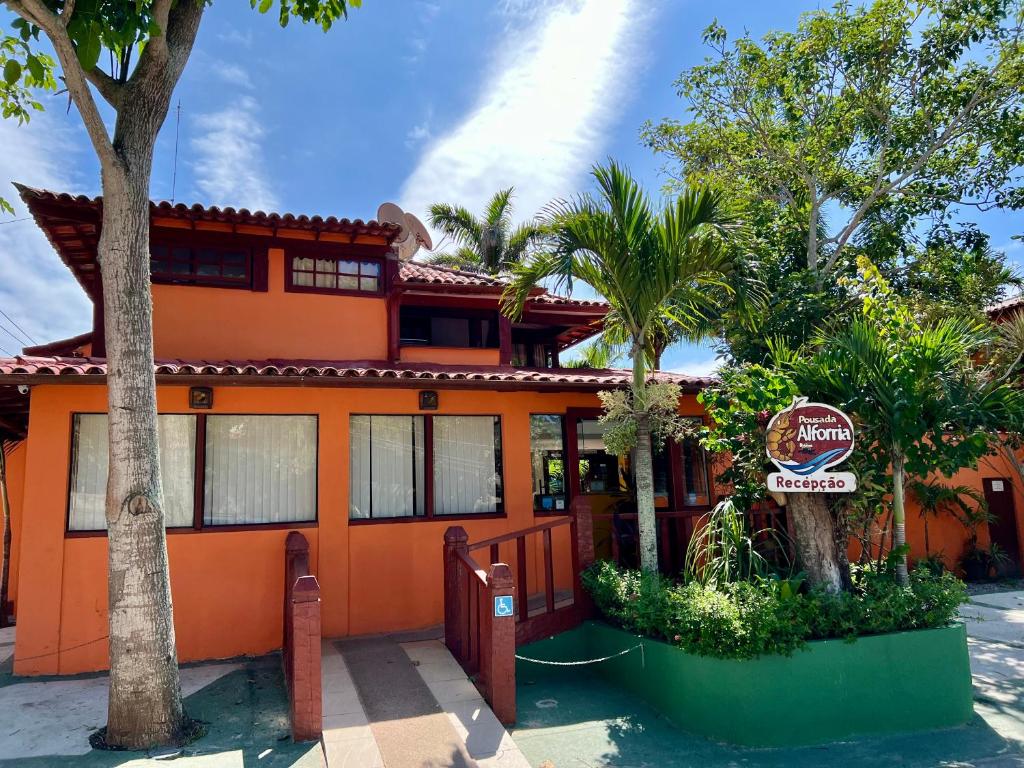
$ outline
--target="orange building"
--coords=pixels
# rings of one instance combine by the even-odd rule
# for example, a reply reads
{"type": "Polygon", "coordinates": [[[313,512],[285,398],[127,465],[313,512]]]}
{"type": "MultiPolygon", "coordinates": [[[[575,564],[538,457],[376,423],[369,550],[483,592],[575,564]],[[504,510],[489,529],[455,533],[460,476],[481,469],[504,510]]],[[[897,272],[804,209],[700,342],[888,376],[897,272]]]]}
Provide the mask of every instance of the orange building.
{"type": "MultiPolygon", "coordinates": [[[[517,322],[498,313],[502,281],[397,259],[398,225],[158,203],[151,206],[153,321],[163,482],[176,632],[181,661],[266,653],[281,646],[284,542],[290,530],[301,530],[311,544],[311,563],[321,587],[323,633],[330,637],[437,626],[443,619],[442,551],[444,531],[457,522],[476,541],[529,528],[548,516],[568,513],[570,499],[585,497],[596,514],[624,503],[621,462],[603,450],[597,391],[628,383],[628,371],[560,368],[564,349],[601,331],[604,304],[534,292],[517,322]]],[[[107,667],[106,545],[103,509],[107,460],[102,285],[96,259],[101,200],[21,188],[30,212],[95,305],[91,332],[29,349],[15,359],[0,359],[0,437],[5,442],[13,528],[10,598],[17,618],[14,670],[18,674],[69,674],[107,667]]],[[[655,475],[662,543],[677,556],[695,519],[716,500],[705,455],[686,440],[657,455],[655,475]]],[[[1014,540],[1024,501],[1005,461],[995,457],[969,478],[992,493],[1008,492],[1014,540]]],[[[954,563],[966,534],[949,521],[931,525],[931,544],[954,563]]],[[[657,373],[683,386],[680,413],[700,421],[704,412],[695,397],[707,379],[657,373]]],[[[607,554],[624,536],[608,519],[595,522],[595,545],[607,554]]],[[[920,518],[911,506],[907,525],[915,554],[922,554],[920,518]]],[[[531,584],[538,584],[543,555],[528,552],[531,584]]]]}
{"type": "MultiPolygon", "coordinates": [[[[457,521],[474,541],[530,527],[546,515],[565,515],[572,494],[587,495],[603,509],[621,495],[618,462],[603,451],[596,392],[628,381],[628,372],[560,368],[563,349],[600,331],[606,305],[534,292],[520,321],[510,322],[497,312],[503,283],[490,277],[399,261],[391,245],[401,230],[390,224],[162,204],[152,205],[152,295],[161,456],[176,631],[182,661],[264,653],[281,646],[284,540],[290,530],[301,529],[311,544],[311,563],[321,586],[323,631],[332,636],[421,628],[442,622],[442,534],[457,521]]],[[[0,362],[0,415],[8,437],[24,437],[9,453],[8,470],[14,525],[11,596],[18,624],[14,665],[16,674],[63,674],[102,669],[107,665],[106,545],[103,510],[107,461],[101,281],[96,259],[101,201],[22,188],[32,214],[96,307],[91,333],[24,351],[24,356],[0,362]]],[[[690,444],[673,447],[658,460],[659,507],[705,511],[710,502],[704,457],[690,444]]],[[[701,418],[695,394],[705,380],[673,375],[685,389],[682,412],[701,418]]]]}

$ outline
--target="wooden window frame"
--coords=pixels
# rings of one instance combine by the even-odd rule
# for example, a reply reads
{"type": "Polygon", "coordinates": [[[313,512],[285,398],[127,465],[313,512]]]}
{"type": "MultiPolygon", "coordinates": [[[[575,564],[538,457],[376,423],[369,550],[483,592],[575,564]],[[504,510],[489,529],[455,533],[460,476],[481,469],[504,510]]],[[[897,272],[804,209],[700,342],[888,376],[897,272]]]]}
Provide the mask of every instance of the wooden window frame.
{"type": "MultiPolygon", "coordinates": [[[[265,250],[261,257],[257,250],[247,243],[224,238],[208,238],[191,236],[180,240],[163,234],[151,237],[150,265],[151,283],[155,284],[238,289],[249,290],[266,290],[260,287],[260,279],[261,268],[264,275],[262,279],[265,284],[265,250]],[[183,274],[154,272],[152,266],[154,258],[151,250],[156,247],[168,248],[169,255],[175,248],[187,248],[190,252],[190,263],[194,268],[197,263],[195,254],[200,250],[212,250],[221,254],[228,251],[241,252],[245,254],[245,266],[246,274],[244,278],[226,278],[222,276],[201,275],[194,272],[183,274]]],[[[223,271],[223,255],[218,263],[223,271]]]]}
{"type": "MultiPolygon", "coordinates": [[[[349,416],[349,449],[351,457],[351,418],[361,416],[392,416],[413,418],[418,416],[424,418],[424,514],[397,517],[359,518],[348,517],[348,525],[368,525],[422,523],[455,520],[499,519],[507,517],[507,511],[505,493],[505,472],[504,449],[505,434],[503,418],[500,414],[462,413],[379,413],[351,412],[349,416]],[[501,438],[495,442],[495,468],[500,480],[500,489],[495,512],[447,514],[434,514],[434,440],[433,419],[448,417],[475,417],[496,419],[501,438]]],[[[351,501],[352,477],[349,472],[349,502],[351,501]]]]}
{"type": "MultiPolygon", "coordinates": [[[[165,528],[166,535],[182,535],[209,532],[231,532],[257,530],[273,530],[314,528],[319,526],[319,414],[307,413],[197,413],[193,411],[158,412],[158,415],[185,415],[196,417],[195,443],[193,472],[194,480],[193,518],[191,526],[165,528]],[[206,431],[207,419],[211,416],[230,416],[313,417],[316,421],[314,472],[316,483],[314,498],[314,516],[312,520],[285,522],[232,524],[226,525],[204,524],[206,431]]],[[[71,472],[74,459],[74,417],[81,415],[99,415],[108,416],[107,412],[74,412],[70,414],[69,449],[66,491],[65,538],[107,537],[107,529],[85,530],[70,530],[71,472]]]]}
{"type": "Polygon", "coordinates": [[[284,259],[284,288],[285,292],[304,293],[312,293],[370,298],[382,298],[386,293],[386,258],[348,250],[338,249],[321,250],[306,247],[304,248],[285,248],[284,259]],[[362,279],[362,264],[374,264],[377,268],[377,289],[373,291],[357,289],[347,289],[297,285],[294,281],[294,259],[314,259],[314,271],[299,270],[300,273],[313,275],[315,280],[315,261],[322,260],[335,262],[342,261],[356,261],[360,266],[356,276],[357,282],[362,279]]]}
{"type": "Polygon", "coordinates": [[[532,438],[530,449],[531,493],[531,503],[534,515],[538,517],[557,517],[569,514],[571,492],[569,475],[568,426],[568,418],[565,413],[549,412],[531,412],[528,416],[531,421],[534,416],[558,416],[561,420],[563,466],[565,475],[563,496],[565,503],[565,508],[561,510],[546,510],[537,507],[532,489],[532,438]]]}
{"type": "Polygon", "coordinates": [[[435,307],[416,304],[403,304],[399,307],[398,318],[399,329],[398,336],[400,348],[430,348],[499,350],[501,346],[501,315],[499,311],[487,309],[435,307]],[[425,344],[414,344],[402,343],[401,324],[403,311],[408,311],[425,318],[429,320],[438,315],[446,319],[468,320],[468,333],[470,342],[468,346],[459,346],[437,343],[432,339],[425,344]],[[493,336],[495,343],[492,345],[488,344],[483,329],[483,321],[491,322],[492,326],[486,335],[488,337],[493,336]]]}

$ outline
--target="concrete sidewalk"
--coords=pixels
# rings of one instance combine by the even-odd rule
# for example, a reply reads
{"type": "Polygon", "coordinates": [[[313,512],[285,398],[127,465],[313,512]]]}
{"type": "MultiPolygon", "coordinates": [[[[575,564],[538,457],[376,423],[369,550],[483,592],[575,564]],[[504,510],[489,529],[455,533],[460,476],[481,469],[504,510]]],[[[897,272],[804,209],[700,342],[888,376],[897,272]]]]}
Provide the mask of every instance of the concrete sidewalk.
{"type": "Polygon", "coordinates": [[[405,657],[390,656],[382,662],[406,668],[403,673],[417,674],[421,684],[394,674],[392,685],[416,690],[407,694],[399,690],[389,692],[399,699],[406,694],[410,700],[399,706],[381,706],[376,692],[357,685],[338,642],[324,641],[322,645],[324,725],[323,744],[328,768],[455,768],[472,765],[482,768],[529,768],[529,763],[445,646],[436,639],[416,639],[397,643],[405,657]],[[443,732],[428,739],[427,755],[405,750],[401,741],[418,741],[416,734],[421,728],[435,728],[443,732]],[[450,742],[455,742],[458,749],[438,752],[450,742]]]}
{"type": "Polygon", "coordinates": [[[322,768],[322,752],[319,744],[292,744],[280,657],[274,656],[221,663],[186,665],[180,671],[186,710],[191,717],[207,723],[207,734],[179,751],[149,754],[92,750],[87,737],[106,722],[107,676],[102,674],[46,679],[13,677],[9,672],[9,660],[0,670],[0,725],[0,765],[39,768],[103,768],[165,765],[170,757],[182,768],[322,768]]]}

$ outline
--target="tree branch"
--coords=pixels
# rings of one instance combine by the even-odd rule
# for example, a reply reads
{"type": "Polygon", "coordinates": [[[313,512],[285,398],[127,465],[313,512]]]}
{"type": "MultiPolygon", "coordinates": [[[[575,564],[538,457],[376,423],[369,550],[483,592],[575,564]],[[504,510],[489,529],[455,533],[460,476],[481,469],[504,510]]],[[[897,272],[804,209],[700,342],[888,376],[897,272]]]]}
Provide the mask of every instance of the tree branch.
{"type": "Polygon", "coordinates": [[[94,67],[91,71],[83,72],[86,78],[96,89],[106,102],[112,106],[115,110],[119,110],[123,100],[123,94],[124,88],[123,84],[119,82],[98,67],[94,67]]]}
{"type": "Polygon", "coordinates": [[[87,81],[86,76],[78,60],[75,48],[67,32],[64,21],[47,8],[41,0],[4,0],[5,4],[14,12],[39,26],[48,37],[60,62],[68,92],[78,109],[88,134],[101,163],[120,163],[87,81]]]}

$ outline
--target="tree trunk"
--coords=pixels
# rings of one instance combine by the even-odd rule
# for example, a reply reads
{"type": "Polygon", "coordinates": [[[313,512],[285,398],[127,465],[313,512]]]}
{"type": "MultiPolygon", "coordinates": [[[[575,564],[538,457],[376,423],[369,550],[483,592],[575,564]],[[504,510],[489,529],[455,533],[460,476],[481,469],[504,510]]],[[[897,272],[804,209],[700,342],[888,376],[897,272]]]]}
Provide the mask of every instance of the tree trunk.
{"type": "Polygon", "coordinates": [[[654,501],[652,448],[649,421],[646,413],[637,417],[637,441],[635,451],[635,461],[636,497],[640,543],[640,558],[642,571],[658,572],[657,524],[654,501]]]}
{"type": "Polygon", "coordinates": [[[904,497],[905,493],[904,456],[896,450],[893,454],[892,462],[893,474],[893,496],[894,550],[900,551],[896,564],[896,578],[898,583],[903,586],[909,585],[908,558],[905,549],[906,542],[904,497]]]}
{"type": "Polygon", "coordinates": [[[108,744],[134,749],[181,741],[185,721],[179,683],[166,543],[158,445],[149,264],[149,184],[152,154],[141,141],[132,151],[122,145],[121,152],[130,155],[124,168],[103,168],[103,222],[98,252],[102,271],[108,377],[109,465],[107,496],[110,681],[107,732],[108,744]]]}
{"type": "Polygon", "coordinates": [[[654,501],[653,480],[653,463],[650,422],[646,409],[646,378],[645,349],[640,339],[634,339],[632,347],[632,359],[633,367],[632,388],[633,406],[637,415],[636,444],[634,455],[635,494],[638,516],[639,541],[641,569],[648,572],[658,572],[657,524],[654,501]]]}
{"type": "Polygon", "coordinates": [[[823,495],[806,493],[788,493],[787,498],[787,515],[791,528],[800,565],[805,572],[811,585],[820,585],[831,592],[840,592],[849,579],[845,550],[840,557],[839,547],[836,541],[834,522],[823,495]]]}
{"type": "Polygon", "coordinates": [[[0,502],[3,508],[3,535],[2,570],[0,570],[0,628],[8,625],[9,582],[12,535],[10,505],[7,480],[5,445],[0,440],[0,502]]]}

